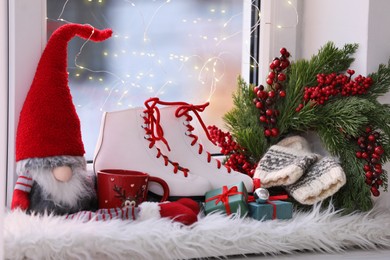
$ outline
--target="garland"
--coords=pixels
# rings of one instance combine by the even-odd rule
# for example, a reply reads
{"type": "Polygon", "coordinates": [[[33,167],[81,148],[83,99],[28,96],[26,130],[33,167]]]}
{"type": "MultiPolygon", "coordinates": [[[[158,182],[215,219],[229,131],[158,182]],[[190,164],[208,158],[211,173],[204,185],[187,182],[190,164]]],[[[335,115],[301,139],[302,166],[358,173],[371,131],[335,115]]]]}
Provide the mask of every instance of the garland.
{"type": "Polygon", "coordinates": [[[359,75],[353,79],[354,71],[348,69],[354,60],[352,56],[358,48],[358,44],[347,44],[342,48],[338,48],[331,41],[325,45],[309,60],[299,60],[291,63],[288,59],[290,54],[285,48],[281,48],[281,56],[274,59],[270,65],[270,73],[266,81],[267,86],[248,86],[242,78],[238,78],[238,89],[233,95],[234,108],[223,116],[229,132],[224,133],[214,126],[208,128],[212,137],[222,147],[222,151],[226,156],[226,163],[234,169],[252,176],[257,163],[269,147],[288,135],[314,132],[320,139],[324,147],[330,155],[338,157],[347,177],[347,184],[333,196],[333,204],[338,208],[343,208],[347,212],[358,210],[367,211],[373,207],[371,195],[379,196],[379,187],[387,192],[387,173],[381,166],[390,159],[390,106],[379,102],[377,98],[388,92],[390,85],[390,65],[380,65],[377,72],[364,77],[359,75]]]}

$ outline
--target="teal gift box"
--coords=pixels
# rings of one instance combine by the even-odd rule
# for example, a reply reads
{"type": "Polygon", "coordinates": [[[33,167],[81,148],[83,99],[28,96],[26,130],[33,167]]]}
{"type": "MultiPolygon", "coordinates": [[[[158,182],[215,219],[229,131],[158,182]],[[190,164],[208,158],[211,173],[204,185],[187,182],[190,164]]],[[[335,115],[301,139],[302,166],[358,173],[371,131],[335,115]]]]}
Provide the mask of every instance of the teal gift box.
{"type": "Polygon", "coordinates": [[[249,216],[255,219],[260,220],[281,219],[291,219],[292,215],[293,207],[291,202],[279,201],[280,200],[276,200],[272,201],[268,201],[265,203],[250,202],[248,205],[249,211],[249,216]]]}
{"type": "Polygon", "coordinates": [[[233,213],[239,213],[241,217],[244,216],[248,213],[248,207],[247,200],[248,196],[246,188],[243,182],[237,183],[238,184],[224,186],[220,188],[210,191],[205,194],[205,204],[204,209],[206,214],[217,211],[225,213],[229,215],[233,213]]]}

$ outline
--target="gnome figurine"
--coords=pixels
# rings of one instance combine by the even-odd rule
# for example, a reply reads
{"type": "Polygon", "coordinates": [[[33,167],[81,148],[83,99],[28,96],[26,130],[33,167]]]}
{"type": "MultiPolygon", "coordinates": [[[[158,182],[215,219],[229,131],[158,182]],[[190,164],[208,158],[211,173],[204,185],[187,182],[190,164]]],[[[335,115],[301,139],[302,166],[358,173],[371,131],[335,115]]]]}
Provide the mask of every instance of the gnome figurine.
{"type": "Polygon", "coordinates": [[[76,36],[94,41],[103,41],[112,35],[112,29],[98,30],[90,25],[72,24],[66,24],[57,29],[50,38],[39,62],[36,73],[20,114],[16,138],[16,169],[18,177],[14,190],[11,208],[18,208],[32,212],[40,213],[47,212],[62,215],[77,212],[81,210],[95,210],[97,204],[94,173],[87,173],[84,147],[81,136],[80,122],[72,98],[68,84],[67,63],[67,43],[76,36]]]}

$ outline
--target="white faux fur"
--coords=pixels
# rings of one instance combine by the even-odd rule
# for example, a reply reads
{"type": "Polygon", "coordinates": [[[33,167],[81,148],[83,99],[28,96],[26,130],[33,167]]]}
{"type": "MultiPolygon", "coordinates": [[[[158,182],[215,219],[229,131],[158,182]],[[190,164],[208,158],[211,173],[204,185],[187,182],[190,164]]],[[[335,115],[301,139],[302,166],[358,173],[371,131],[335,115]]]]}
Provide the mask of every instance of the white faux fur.
{"type": "Polygon", "coordinates": [[[359,247],[365,249],[390,248],[390,209],[375,207],[372,211],[365,213],[357,213],[343,216],[330,207],[325,211],[321,211],[317,204],[310,213],[299,212],[294,214],[293,219],[285,221],[275,220],[262,222],[248,218],[227,217],[217,214],[201,216],[198,222],[191,226],[184,226],[166,219],[152,219],[141,221],[131,221],[113,220],[105,222],[92,221],[87,223],[50,216],[29,216],[17,211],[5,215],[4,235],[5,257],[9,259],[22,259],[26,258],[42,259],[173,259],[212,257],[221,257],[230,255],[294,253],[298,250],[305,250],[325,252],[339,252],[352,247],[359,247]]]}

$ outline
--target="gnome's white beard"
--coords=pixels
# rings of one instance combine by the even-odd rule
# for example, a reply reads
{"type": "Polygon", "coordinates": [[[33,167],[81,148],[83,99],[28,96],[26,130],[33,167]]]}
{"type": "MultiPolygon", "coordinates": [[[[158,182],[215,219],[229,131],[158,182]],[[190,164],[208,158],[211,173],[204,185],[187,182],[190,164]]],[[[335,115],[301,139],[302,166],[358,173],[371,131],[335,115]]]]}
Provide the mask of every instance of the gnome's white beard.
{"type": "Polygon", "coordinates": [[[50,169],[47,164],[48,160],[45,160],[43,164],[35,159],[31,160],[26,164],[24,161],[18,162],[17,169],[18,173],[21,170],[27,171],[32,178],[41,188],[46,198],[51,200],[56,204],[72,207],[77,205],[79,201],[83,198],[91,196],[91,188],[93,188],[93,180],[92,176],[88,176],[88,173],[85,168],[85,160],[83,157],[79,158],[76,157],[71,160],[74,162],[68,162],[62,165],[68,165],[72,168],[73,176],[69,181],[65,182],[58,181],[54,176],[51,170],[61,165],[57,165],[58,162],[64,162],[61,160],[50,161],[50,164],[54,164],[50,169]]]}
{"type": "Polygon", "coordinates": [[[51,171],[46,171],[37,173],[31,172],[32,177],[38,184],[41,187],[45,194],[49,195],[54,203],[58,203],[62,205],[72,206],[76,206],[79,200],[86,195],[88,196],[87,191],[90,190],[85,187],[86,179],[86,171],[79,168],[75,168],[77,169],[73,169],[73,175],[71,179],[66,182],[62,182],[55,179],[51,171]]]}

